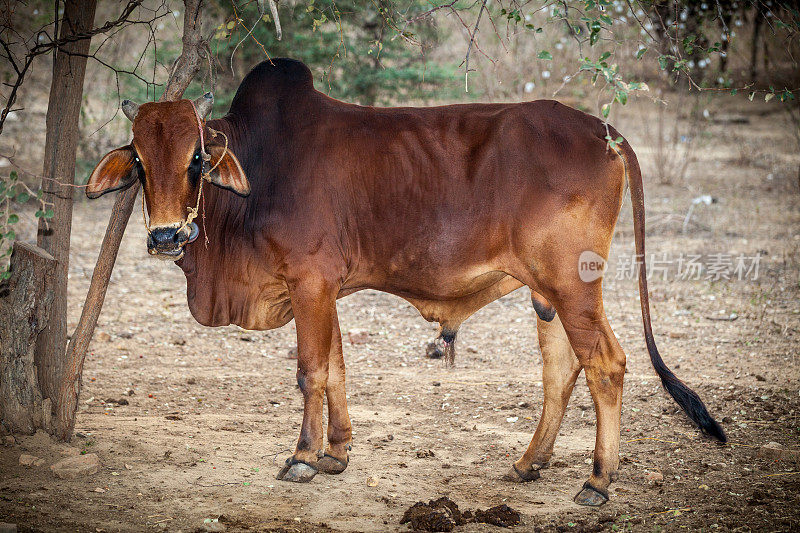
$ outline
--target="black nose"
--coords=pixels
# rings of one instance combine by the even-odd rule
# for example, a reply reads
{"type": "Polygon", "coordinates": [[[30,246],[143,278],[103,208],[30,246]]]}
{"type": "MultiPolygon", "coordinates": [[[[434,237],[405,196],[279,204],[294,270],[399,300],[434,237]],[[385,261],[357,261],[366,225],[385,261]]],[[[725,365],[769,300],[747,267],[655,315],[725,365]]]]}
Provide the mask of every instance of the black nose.
{"type": "Polygon", "coordinates": [[[183,232],[177,232],[178,228],[156,228],[151,230],[148,236],[148,248],[157,251],[172,251],[187,241],[187,235],[183,232]]]}

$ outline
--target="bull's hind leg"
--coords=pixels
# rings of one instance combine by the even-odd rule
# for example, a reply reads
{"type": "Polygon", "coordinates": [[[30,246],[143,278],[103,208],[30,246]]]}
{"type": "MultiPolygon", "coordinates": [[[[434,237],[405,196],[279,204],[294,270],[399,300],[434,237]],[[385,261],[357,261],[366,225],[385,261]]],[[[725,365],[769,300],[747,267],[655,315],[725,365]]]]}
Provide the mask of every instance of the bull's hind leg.
{"type": "Polygon", "coordinates": [[[343,356],[341,335],[337,317],[334,312],[333,334],[329,359],[328,374],[328,380],[326,386],[326,395],[328,407],[327,447],[323,456],[317,463],[317,467],[320,471],[330,474],[338,474],[344,471],[348,464],[349,459],[348,452],[350,448],[352,429],[350,418],[348,412],[345,385],[345,365],[343,356]]]}
{"type": "Polygon", "coordinates": [[[543,378],[544,400],[541,418],[528,449],[503,478],[509,481],[531,481],[539,478],[539,470],[545,467],[552,456],[554,443],[562,421],[568,401],[581,368],[559,318],[551,316],[549,322],[537,317],[538,337],[543,360],[543,378]]]}
{"type": "Polygon", "coordinates": [[[590,283],[579,282],[553,295],[553,301],[576,356],[585,373],[596,411],[597,425],[592,474],[575,498],[576,503],[592,506],[600,506],[608,500],[608,487],[615,478],[619,464],[619,451],[621,406],[626,359],[623,351],[605,316],[601,296],[600,280],[590,283]]]}

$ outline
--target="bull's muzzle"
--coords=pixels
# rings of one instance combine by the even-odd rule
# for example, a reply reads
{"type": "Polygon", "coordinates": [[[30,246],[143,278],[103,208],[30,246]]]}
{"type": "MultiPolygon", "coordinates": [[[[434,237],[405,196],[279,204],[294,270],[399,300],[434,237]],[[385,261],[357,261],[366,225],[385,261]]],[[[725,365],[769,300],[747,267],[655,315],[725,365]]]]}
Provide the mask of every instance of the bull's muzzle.
{"type": "Polygon", "coordinates": [[[153,256],[167,260],[177,260],[183,257],[184,253],[184,247],[196,239],[199,233],[198,225],[193,222],[187,225],[151,228],[147,238],[148,253],[153,256]]]}

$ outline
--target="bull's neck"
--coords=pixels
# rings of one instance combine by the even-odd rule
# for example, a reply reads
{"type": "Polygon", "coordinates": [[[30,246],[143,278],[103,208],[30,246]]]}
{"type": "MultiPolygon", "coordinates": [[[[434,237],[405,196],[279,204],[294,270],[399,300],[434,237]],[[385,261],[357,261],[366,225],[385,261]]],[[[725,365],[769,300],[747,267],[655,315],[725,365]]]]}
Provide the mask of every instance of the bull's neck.
{"type": "Polygon", "coordinates": [[[229,151],[237,158],[250,184],[251,194],[246,198],[242,198],[229,191],[205,182],[196,222],[200,230],[198,239],[186,247],[186,253],[181,265],[188,277],[199,269],[218,266],[219,261],[236,261],[257,253],[261,264],[268,268],[268,250],[263,249],[264,232],[277,225],[271,217],[280,215],[281,210],[275,198],[286,198],[285,189],[288,185],[285,168],[289,163],[286,154],[287,138],[290,134],[287,129],[287,123],[281,115],[280,106],[263,104],[254,112],[233,107],[229,114],[219,119],[208,121],[207,126],[222,133],[225,137],[212,139],[214,143],[224,143],[227,138],[229,151]],[[281,137],[283,141],[280,150],[275,142],[278,137],[276,124],[283,128],[281,137]]]}

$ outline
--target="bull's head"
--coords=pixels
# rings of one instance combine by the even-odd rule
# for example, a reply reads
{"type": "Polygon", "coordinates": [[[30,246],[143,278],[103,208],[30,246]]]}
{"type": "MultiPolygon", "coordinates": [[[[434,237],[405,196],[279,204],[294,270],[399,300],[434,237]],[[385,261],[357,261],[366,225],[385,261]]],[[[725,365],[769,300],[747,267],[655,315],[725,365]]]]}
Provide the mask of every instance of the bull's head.
{"type": "Polygon", "coordinates": [[[213,98],[210,92],[192,102],[188,100],[138,104],[125,100],[122,104],[123,113],[133,122],[133,139],[130,144],[114,150],[103,157],[90,176],[86,189],[87,195],[91,200],[109,192],[126,188],[133,184],[137,179],[141,181],[150,221],[147,243],[149,254],[165,259],[178,260],[184,255],[184,246],[197,237],[198,229],[194,222],[187,223],[187,211],[197,205],[198,188],[202,186],[202,172],[210,170],[207,179],[213,184],[243,196],[250,194],[250,185],[239,162],[221,135],[214,137],[208,128],[197,119],[204,120],[212,108],[213,98]],[[204,128],[205,151],[210,155],[210,160],[204,163],[201,147],[200,127],[204,128]]]}

